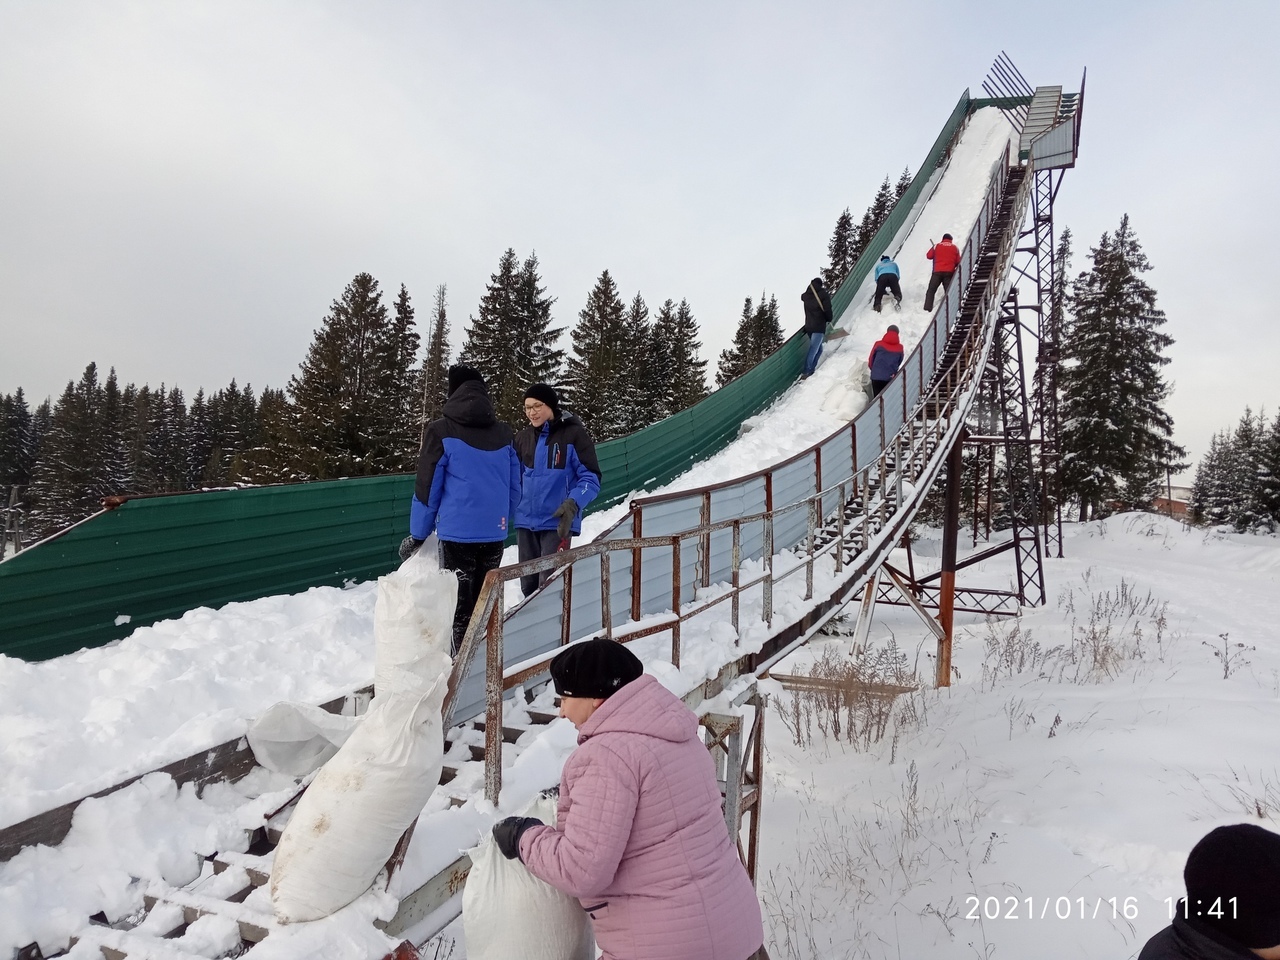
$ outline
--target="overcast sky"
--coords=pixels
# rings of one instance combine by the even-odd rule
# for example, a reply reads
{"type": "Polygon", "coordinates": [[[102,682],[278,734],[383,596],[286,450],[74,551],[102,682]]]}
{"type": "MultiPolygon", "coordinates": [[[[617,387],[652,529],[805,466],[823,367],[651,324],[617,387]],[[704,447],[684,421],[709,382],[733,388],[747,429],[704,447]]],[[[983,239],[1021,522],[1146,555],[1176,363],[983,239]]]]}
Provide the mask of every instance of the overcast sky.
{"type": "Polygon", "coordinates": [[[1280,409],[1280,326],[1275,308],[1276,246],[1280,3],[1076,2],[633,2],[147,2],[0,0],[0,394],[23,386],[33,406],[95,361],[127,381],[213,390],[231,381],[282,387],[296,370],[329,304],[358,271],[373,273],[390,299],[404,282],[424,324],[436,285],[447,284],[455,350],[502,251],[537,252],[557,323],[571,327],[601,269],[609,268],[625,297],[688,299],[703,328],[704,356],[713,361],[730,339],[745,296],[777,295],[788,331],[801,325],[800,291],[822,265],[835,218],[847,205],[859,216],[885,175],[915,170],[965,87],[977,95],[993,58],[1005,49],[1032,83],[1078,88],[1083,67],[1089,71],[1079,167],[1067,174],[1056,213],[1077,237],[1076,265],[1126,211],[1155,269],[1148,275],[1169,318],[1177,438],[1198,458],[1213,432],[1235,422],[1246,404],[1280,409]]]}

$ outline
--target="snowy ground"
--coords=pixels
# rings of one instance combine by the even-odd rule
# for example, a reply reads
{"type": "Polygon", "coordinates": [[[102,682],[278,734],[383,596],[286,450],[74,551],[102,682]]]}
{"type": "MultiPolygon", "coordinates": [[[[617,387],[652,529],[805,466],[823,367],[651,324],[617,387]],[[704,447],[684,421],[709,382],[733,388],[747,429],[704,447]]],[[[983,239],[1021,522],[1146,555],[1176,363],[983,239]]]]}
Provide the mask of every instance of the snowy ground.
{"type": "MultiPolygon", "coordinates": [[[[1131,515],[1067,529],[1066,558],[1048,563],[1049,604],[1014,621],[961,617],[952,688],[901,697],[887,714],[857,706],[851,742],[846,714],[839,737],[831,732],[829,711],[803,702],[797,724],[789,693],[778,692],[767,718],[766,786],[759,885],[774,958],[933,956],[1131,957],[1168,918],[1166,898],[1179,896],[1181,864],[1194,841],[1214,825],[1258,818],[1272,827],[1280,806],[1275,730],[1280,728],[1280,648],[1272,637],[1280,609],[1280,539],[1189,530],[1165,518],[1131,515]],[[880,720],[883,737],[863,733],[880,720]]],[[[62,847],[30,849],[0,868],[0,950],[41,938],[51,948],[88,908],[125,912],[138,892],[129,876],[188,882],[198,868],[195,852],[222,848],[290,786],[261,772],[257,782],[208,790],[202,799],[157,775],[107,800],[86,803],[62,847]]],[[[819,638],[774,670],[802,674],[821,661],[828,668],[932,673],[932,639],[909,611],[880,607],[872,631],[870,656],[850,657],[847,637],[819,638]]],[[[368,920],[395,909],[389,897],[370,894],[332,920],[271,936],[272,956],[364,957],[383,945],[368,920]]],[[[533,790],[552,781],[574,741],[564,721],[515,752],[501,806],[512,810],[533,790]]],[[[481,802],[447,811],[441,796],[428,805],[430,845],[446,857],[469,843],[496,814],[481,802]]],[[[40,712],[52,733],[42,742],[51,776],[81,782],[74,766],[112,751],[101,738],[95,749],[54,748],[60,738],[77,739],[66,702],[48,701],[40,712]]],[[[246,604],[161,626],[174,647],[184,636],[194,672],[198,637],[230,636],[257,619],[246,604]]],[[[350,655],[341,631],[312,629],[294,672],[300,690],[327,691],[321,661],[350,655]]],[[[38,704],[26,699],[26,726],[13,725],[14,663],[6,661],[4,747],[31,740],[38,704]]],[[[339,617],[358,617],[366,587],[347,591],[311,591],[294,601],[331,605],[339,617]]],[[[1010,579],[1007,556],[965,571],[967,582],[999,585],[1010,579]]],[[[705,663],[680,673],[660,663],[656,641],[649,668],[674,689],[688,689],[705,663]]],[[[457,923],[435,941],[443,956],[466,957],[457,923]]],[[[733,641],[709,628],[702,636],[709,648],[733,641]]],[[[93,655],[94,651],[54,661],[65,671],[93,655]]],[[[937,550],[927,538],[917,545],[917,563],[937,550]]],[[[124,770],[134,747],[121,747],[115,760],[124,770]]],[[[258,602],[264,615],[283,599],[258,602]]],[[[6,788],[6,803],[24,792],[6,788]]]]}

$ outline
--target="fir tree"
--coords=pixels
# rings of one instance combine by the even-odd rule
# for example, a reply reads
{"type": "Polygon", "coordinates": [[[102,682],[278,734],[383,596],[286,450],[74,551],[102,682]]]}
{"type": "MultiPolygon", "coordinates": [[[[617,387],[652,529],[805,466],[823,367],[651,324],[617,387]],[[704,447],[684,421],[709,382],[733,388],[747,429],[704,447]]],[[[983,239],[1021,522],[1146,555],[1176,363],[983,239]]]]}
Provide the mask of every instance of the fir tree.
{"type": "Polygon", "coordinates": [[[390,441],[382,409],[390,399],[385,395],[390,378],[387,368],[391,337],[388,317],[376,279],[367,273],[360,273],[347,285],[340,299],[334,300],[301,366],[287,388],[295,409],[298,441],[296,468],[300,475],[315,479],[366,475],[379,471],[390,441]]]}
{"type": "Polygon", "coordinates": [[[538,270],[537,254],[531,254],[520,267],[514,249],[509,248],[500,259],[498,271],[492,274],[476,316],[472,317],[460,359],[484,374],[498,419],[517,425],[523,420],[523,394],[528,385],[537,382],[553,383],[558,379],[564,353],[554,347],[562,328],[551,328],[551,307],[555,299],[546,296],[538,270]]]}
{"type": "Polygon", "coordinates": [[[630,397],[630,360],[625,349],[627,334],[625,308],[619,296],[617,287],[606,268],[602,273],[590,293],[572,332],[572,355],[568,360],[565,378],[566,404],[579,416],[597,441],[613,439],[627,432],[627,408],[630,397]]]}
{"type": "Polygon", "coordinates": [[[665,383],[656,380],[651,349],[653,334],[649,320],[649,309],[638,291],[628,307],[624,322],[624,334],[621,351],[625,373],[622,379],[623,403],[621,422],[623,434],[630,434],[665,417],[665,383]]]}
{"type": "Polygon", "coordinates": [[[205,468],[209,461],[213,445],[209,412],[203,388],[199,388],[193,399],[188,414],[188,437],[185,462],[185,489],[194,489],[200,486],[205,468]]]}
{"type": "Polygon", "coordinates": [[[718,386],[722,386],[750,370],[781,345],[782,338],[776,297],[771,297],[766,303],[763,292],[759,304],[754,308],[750,296],[745,300],[742,314],[731,348],[722,351],[716,377],[718,386]]]}
{"type": "Polygon", "coordinates": [[[441,416],[446,394],[450,361],[449,336],[450,329],[447,314],[447,285],[441,284],[436,289],[427,349],[422,371],[423,392],[422,397],[422,409],[420,423],[422,427],[441,416]]]}
{"type": "Polygon", "coordinates": [[[32,415],[25,398],[23,390],[20,386],[14,394],[0,397],[0,505],[7,506],[9,498],[9,488],[13,486],[25,487],[29,484],[36,451],[32,415]]]}
{"type": "Polygon", "coordinates": [[[871,235],[866,236],[866,242],[870,241],[871,237],[884,223],[892,209],[896,198],[888,176],[886,176],[874,197],[871,206],[870,211],[875,227],[871,235]]]}
{"type": "Polygon", "coordinates": [[[677,305],[669,297],[659,308],[650,326],[647,355],[647,376],[651,389],[649,400],[654,421],[663,419],[678,411],[672,406],[672,386],[675,376],[676,360],[674,355],[677,332],[677,305]]]}
{"type": "Polygon", "coordinates": [[[909,167],[905,167],[897,182],[894,189],[894,196],[895,202],[905,194],[911,185],[912,179],[909,167]]]}
{"type": "Polygon", "coordinates": [[[706,375],[707,361],[698,355],[701,348],[699,326],[687,301],[682,299],[675,311],[671,328],[663,331],[669,345],[670,368],[666,391],[666,408],[673,414],[693,406],[707,396],[706,375]]]}
{"type": "Polygon", "coordinates": [[[836,291],[851,271],[857,259],[856,245],[857,241],[856,233],[849,209],[845,208],[838,218],[831,238],[828,244],[829,265],[821,271],[825,284],[830,291],[836,291]]]}
{"type": "Polygon", "coordinates": [[[1267,528],[1274,531],[1280,524],[1280,414],[1277,414],[1261,442],[1258,468],[1257,509],[1267,528]]]}
{"type": "Polygon", "coordinates": [[[257,405],[253,445],[233,457],[231,467],[232,476],[236,481],[254,484],[284,483],[301,479],[294,471],[292,464],[292,452],[297,446],[294,430],[294,412],[284,390],[268,388],[263,389],[257,405]]]}
{"type": "Polygon", "coordinates": [[[112,492],[112,479],[105,470],[103,453],[104,405],[104,389],[99,382],[96,363],[89,363],[79,382],[69,382],[50,413],[48,430],[32,475],[31,492],[34,506],[32,519],[39,539],[90,515],[99,509],[101,499],[112,492]]]}
{"type": "Polygon", "coordinates": [[[370,453],[369,472],[401,472],[411,470],[416,463],[421,437],[419,399],[422,393],[422,372],[418,362],[420,339],[415,323],[415,312],[405,285],[401,284],[400,291],[394,304],[393,317],[382,347],[377,373],[377,393],[381,400],[373,406],[373,440],[370,453]]]}
{"type": "Polygon", "coordinates": [[[1064,368],[1061,376],[1062,464],[1061,476],[1064,494],[1079,501],[1082,521],[1114,500],[1138,505],[1149,504],[1167,470],[1182,469],[1183,449],[1172,442],[1172,420],[1163,406],[1171,391],[1160,370],[1169,361],[1164,352],[1174,341],[1162,331],[1166,315],[1156,307],[1156,292],[1139,276],[1151,268],[1125,215],[1114,235],[1104,234],[1098,246],[1090,250],[1092,268],[1076,277],[1070,299],[1071,316],[1063,335],[1064,368]]]}

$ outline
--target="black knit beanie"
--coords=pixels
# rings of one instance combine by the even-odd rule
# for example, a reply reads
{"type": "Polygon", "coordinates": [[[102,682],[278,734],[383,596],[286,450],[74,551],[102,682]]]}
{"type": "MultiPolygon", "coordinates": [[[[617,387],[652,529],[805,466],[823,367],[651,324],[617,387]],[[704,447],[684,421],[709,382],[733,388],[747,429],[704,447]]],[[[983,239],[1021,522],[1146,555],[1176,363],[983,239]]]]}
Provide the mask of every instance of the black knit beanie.
{"type": "Polygon", "coordinates": [[[1184,871],[1187,894],[1186,912],[1197,924],[1211,929],[1248,949],[1262,949],[1280,945],[1280,835],[1251,823],[1215,828],[1199,841],[1189,854],[1184,871]]]}
{"type": "Polygon", "coordinates": [[[524,399],[532,399],[542,402],[552,410],[553,416],[558,419],[560,415],[558,395],[553,387],[544,383],[535,383],[528,387],[524,395],[524,399]]]}
{"type": "Polygon", "coordinates": [[[557,694],[563,697],[597,698],[605,699],[627,684],[643,675],[643,664],[624,644],[604,638],[596,638],[569,647],[556,656],[549,666],[557,694]]]}
{"type": "Polygon", "coordinates": [[[484,378],[478,371],[471,367],[459,363],[450,367],[448,373],[448,395],[452,395],[462,383],[470,381],[479,381],[483,386],[484,378]]]}

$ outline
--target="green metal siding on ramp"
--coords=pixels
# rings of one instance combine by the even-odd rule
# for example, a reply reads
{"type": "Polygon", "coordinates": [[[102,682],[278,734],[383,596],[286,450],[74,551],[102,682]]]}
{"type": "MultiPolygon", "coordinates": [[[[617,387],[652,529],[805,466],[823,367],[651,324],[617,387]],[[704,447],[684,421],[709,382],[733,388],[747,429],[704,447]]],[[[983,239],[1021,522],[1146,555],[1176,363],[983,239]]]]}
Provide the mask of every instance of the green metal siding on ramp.
{"type": "MultiPolygon", "coordinates": [[[[140,626],[180,615],[188,610],[378,577],[397,565],[396,548],[407,530],[413,475],[397,475],[130,499],[0,563],[0,654],[38,661],[122,638],[140,626]]],[[[765,409],[795,381],[801,371],[807,340],[798,332],[761,364],[691,408],[626,437],[600,444],[598,453],[605,480],[592,510],[612,506],[634,491],[659,487],[726,446],[737,434],[743,421],[765,409]]],[[[833,298],[833,312],[838,319],[908,215],[930,177],[946,156],[968,113],[988,101],[973,101],[965,91],[910,186],[833,298]]],[[[799,290],[809,278],[796,278],[799,290]]]]}

